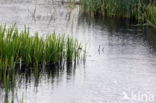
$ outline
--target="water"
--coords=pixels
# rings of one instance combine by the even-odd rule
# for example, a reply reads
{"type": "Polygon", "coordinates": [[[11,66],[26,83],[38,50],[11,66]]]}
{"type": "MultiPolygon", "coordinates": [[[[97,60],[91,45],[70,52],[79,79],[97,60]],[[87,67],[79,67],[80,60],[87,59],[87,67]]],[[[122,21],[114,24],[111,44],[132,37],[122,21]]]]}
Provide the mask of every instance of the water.
{"type": "MultiPolygon", "coordinates": [[[[47,35],[48,33],[53,32],[64,34],[69,34],[76,38],[84,44],[87,44],[87,56],[85,64],[81,63],[75,68],[68,66],[63,69],[59,70],[57,68],[51,67],[47,71],[43,71],[38,77],[39,78],[34,78],[34,74],[32,73],[23,74],[22,77],[17,75],[16,79],[18,84],[16,89],[17,94],[15,97],[15,102],[18,102],[23,96],[24,100],[24,103],[93,103],[154,103],[156,100],[156,54],[156,33],[154,30],[146,28],[140,28],[135,26],[126,20],[115,20],[111,18],[107,18],[103,19],[90,17],[82,13],[79,6],[73,7],[66,4],[63,4],[60,2],[49,0],[0,0],[0,23],[10,25],[16,23],[20,29],[23,29],[25,23],[29,27],[31,32],[40,32],[41,36],[47,35]]],[[[4,92],[0,91],[0,99],[2,103],[4,98],[4,92]]]]}

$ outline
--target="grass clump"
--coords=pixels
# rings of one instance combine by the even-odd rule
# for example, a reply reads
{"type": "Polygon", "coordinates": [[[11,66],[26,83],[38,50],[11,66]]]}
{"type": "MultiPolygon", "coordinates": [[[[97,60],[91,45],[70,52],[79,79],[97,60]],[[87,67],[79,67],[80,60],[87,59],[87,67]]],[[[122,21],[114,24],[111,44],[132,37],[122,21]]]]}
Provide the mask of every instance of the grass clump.
{"type": "Polygon", "coordinates": [[[7,28],[5,27],[7,26],[0,26],[0,67],[4,68],[13,67],[17,64],[20,63],[28,65],[33,65],[55,63],[61,63],[63,60],[68,61],[72,61],[78,57],[79,55],[80,57],[81,50],[81,46],[76,40],[71,37],[61,36],[54,33],[47,35],[45,39],[39,37],[38,33],[34,33],[36,34],[34,36],[30,36],[30,34],[29,30],[25,28],[23,31],[19,32],[19,31],[15,24],[14,26],[7,28]]]}
{"type": "Polygon", "coordinates": [[[117,17],[128,18],[138,21],[140,23],[145,23],[145,22],[149,21],[154,25],[156,25],[155,20],[156,22],[156,11],[155,9],[156,7],[154,3],[154,0],[80,0],[80,2],[85,11],[93,16],[98,15],[113,17],[117,17]]]}
{"type": "MultiPolygon", "coordinates": [[[[16,90],[15,92],[16,84],[17,80],[16,79],[17,74],[23,75],[23,73],[19,71],[24,71],[26,75],[27,72],[25,71],[29,71],[33,73],[36,81],[38,81],[39,76],[40,74],[41,68],[50,67],[54,69],[53,66],[57,66],[57,69],[60,69],[66,63],[73,64],[77,63],[75,62],[80,59],[82,51],[82,47],[78,41],[70,36],[60,35],[55,34],[57,33],[51,33],[44,37],[40,37],[38,33],[36,33],[32,36],[30,36],[30,34],[29,30],[25,26],[24,30],[23,30],[19,32],[19,29],[14,25],[10,27],[6,27],[6,25],[2,26],[0,26],[0,90],[4,91],[5,94],[4,103],[13,103],[15,98],[16,90]],[[30,71],[29,69],[30,66],[30,71]]],[[[85,55],[85,52],[82,54],[85,55]]],[[[49,69],[51,68],[47,68],[47,70],[49,69]]],[[[2,101],[1,99],[0,102],[2,101]]]]}
{"type": "Polygon", "coordinates": [[[147,16],[147,24],[151,26],[156,28],[156,6],[148,6],[148,10],[147,14],[146,18],[147,16]]]}

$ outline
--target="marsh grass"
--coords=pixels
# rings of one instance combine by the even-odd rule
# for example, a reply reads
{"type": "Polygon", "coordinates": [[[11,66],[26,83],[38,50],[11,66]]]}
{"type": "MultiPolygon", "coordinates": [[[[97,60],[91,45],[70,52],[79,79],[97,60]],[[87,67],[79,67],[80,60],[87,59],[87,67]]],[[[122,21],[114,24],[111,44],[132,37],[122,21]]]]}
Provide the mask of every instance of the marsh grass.
{"type": "Polygon", "coordinates": [[[155,23],[156,19],[155,17],[156,17],[155,5],[153,4],[153,0],[80,0],[81,5],[86,12],[93,16],[99,15],[112,17],[123,18],[129,18],[136,21],[141,24],[143,24],[149,21],[151,23],[154,25],[156,25],[155,23]]]}
{"type": "Polygon", "coordinates": [[[7,26],[0,26],[0,67],[3,68],[7,68],[11,67],[11,68],[15,67],[16,64],[21,63],[27,65],[37,65],[41,64],[60,63],[64,60],[69,61],[74,61],[72,60],[77,59],[78,56],[80,56],[82,46],[81,48],[81,46],[76,39],[71,38],[73,37],[62,35],[64,36],[57,35],[56,33],[52,33],[48,35],[47,35],[45,39],[41,38],[38,33],[34,33],[36,34],[34,36],[30,36],[30,34],[29,30],[25,27],[26,28],[22,31],[20,33],[18,29],[15,24],[14,26],[7,28],[5,27],[7,26]]]}
{"type": "Polygon", "coordinates": [[[148,25],[152,26],[156,28],[156,6],[148,6],[148,11],[146,17],[147,15],[147,21],[148,25]]]}
{"type": "MultiPolygon", "coordinates": [[[[28,30],[25,25],[24,31],[19,31],[15,24],[14,25],[10,27],[6,27],[6,25],[2,26],[0,26],[0,90],[1,88],[4,90],[5,94],[5,98],[4,103],[8,103],[10,103],[10,97],[8,97],[10,93],[12,94],[12,98],[11,103],[12,103],[13,103],[14,99],[16,83],[16,75],[18,72],[23,70],[24,72],[28,71],[28,67],[32,69],[30,70],[33,74],[35,78],[36,84],[40,77],[40,68],[48,69],[50,69],[45,67],[47,66],[53,68],[54,64],[56,66],[57,64],[57,69],[62,68],[65,63],[75,64],[76,61],[80,60],[81,56],[86,54],[83,49],[81,45],[77,40],[70,36],[60,35],[58,35],[55,33],[48,34],[45,38],[40,37],[38,33],[35,33],[34,36],[30,36],[29,28],[28,30]]],[[[3,102],[0,99],[0,102],[3,102]]]]}

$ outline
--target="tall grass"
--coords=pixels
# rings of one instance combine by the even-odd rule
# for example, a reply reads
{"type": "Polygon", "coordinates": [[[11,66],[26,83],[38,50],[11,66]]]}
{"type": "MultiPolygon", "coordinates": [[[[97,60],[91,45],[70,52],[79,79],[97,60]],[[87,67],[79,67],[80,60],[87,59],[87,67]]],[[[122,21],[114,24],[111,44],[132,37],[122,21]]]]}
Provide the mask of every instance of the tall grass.
{"type": "Polygon", "coordinates": [[[6,28],[6,26],[0,26],[0,67],[3,68],[8,68],[13,67],[17,64],[21,62],[23,64],[30,65],[34,65],[45,64],[62,62],[62,60],[71,61],[72,61],[78,57],[81,52],[81,46],[76,40],[71,37],[64,36],[60,36],[55,33],[54,33],[47,35],[45,39],[39,37],[38,33],[34,33],[36,34],[34,36],[30,36],[29,30],[25,28],[23,31],[19,32],[18,28],[15,25],[9,28],[6,28]]]}
{"type": "Polygon", "coordinates": [[[143,23],[147,21],[148,20],[155,25],[156,18],[154,17],[156,16],[155,12],[155,7],[153,3],[153,0],[80,0],[81,4],[85,11],[92,15],[92,16],[99,15],[105,16],[116,17],[128,18],[136,20],[140,23],[143,23]]]}

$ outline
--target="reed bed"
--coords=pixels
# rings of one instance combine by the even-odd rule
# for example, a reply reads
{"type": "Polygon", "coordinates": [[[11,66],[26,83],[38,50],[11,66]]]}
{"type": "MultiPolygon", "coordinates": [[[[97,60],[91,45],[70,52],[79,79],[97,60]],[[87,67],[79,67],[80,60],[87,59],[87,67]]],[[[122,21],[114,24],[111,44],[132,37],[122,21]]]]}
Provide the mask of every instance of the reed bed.
{"type": "Polygon", "coordinates": [[[138,22],[143,24],[143,23],[147,22],[153,25],[156,25],[156,9],[155,1],[153,0],[80,0],[81,5],[86,12],[93,16],[98,15],[113,17],[128,18],[138,21],[138,22]]]}
{"type": "Polygon", "coordinates": [[[36,34],[34,36],[30,36],[29,28],[28,30],[25,26],[25,29],[22,31],[20,33],[18,29],[15,24],[14,26],[7,28],[5,27],[7,26],[0,26],[0,67],[3,68],[10,68],[15,67],[16,64],[35,65],[43,64],[60,63],[64,60],[65,61],[72,61],[76,59],[80,56],[82,49],[81,45],[78,42],[78,41],[69,36],[64,36],[66,35],[61,36],[54,33],[47,35],[45,39],[39,37],[38,33],[34,33],[36,34]]]}

